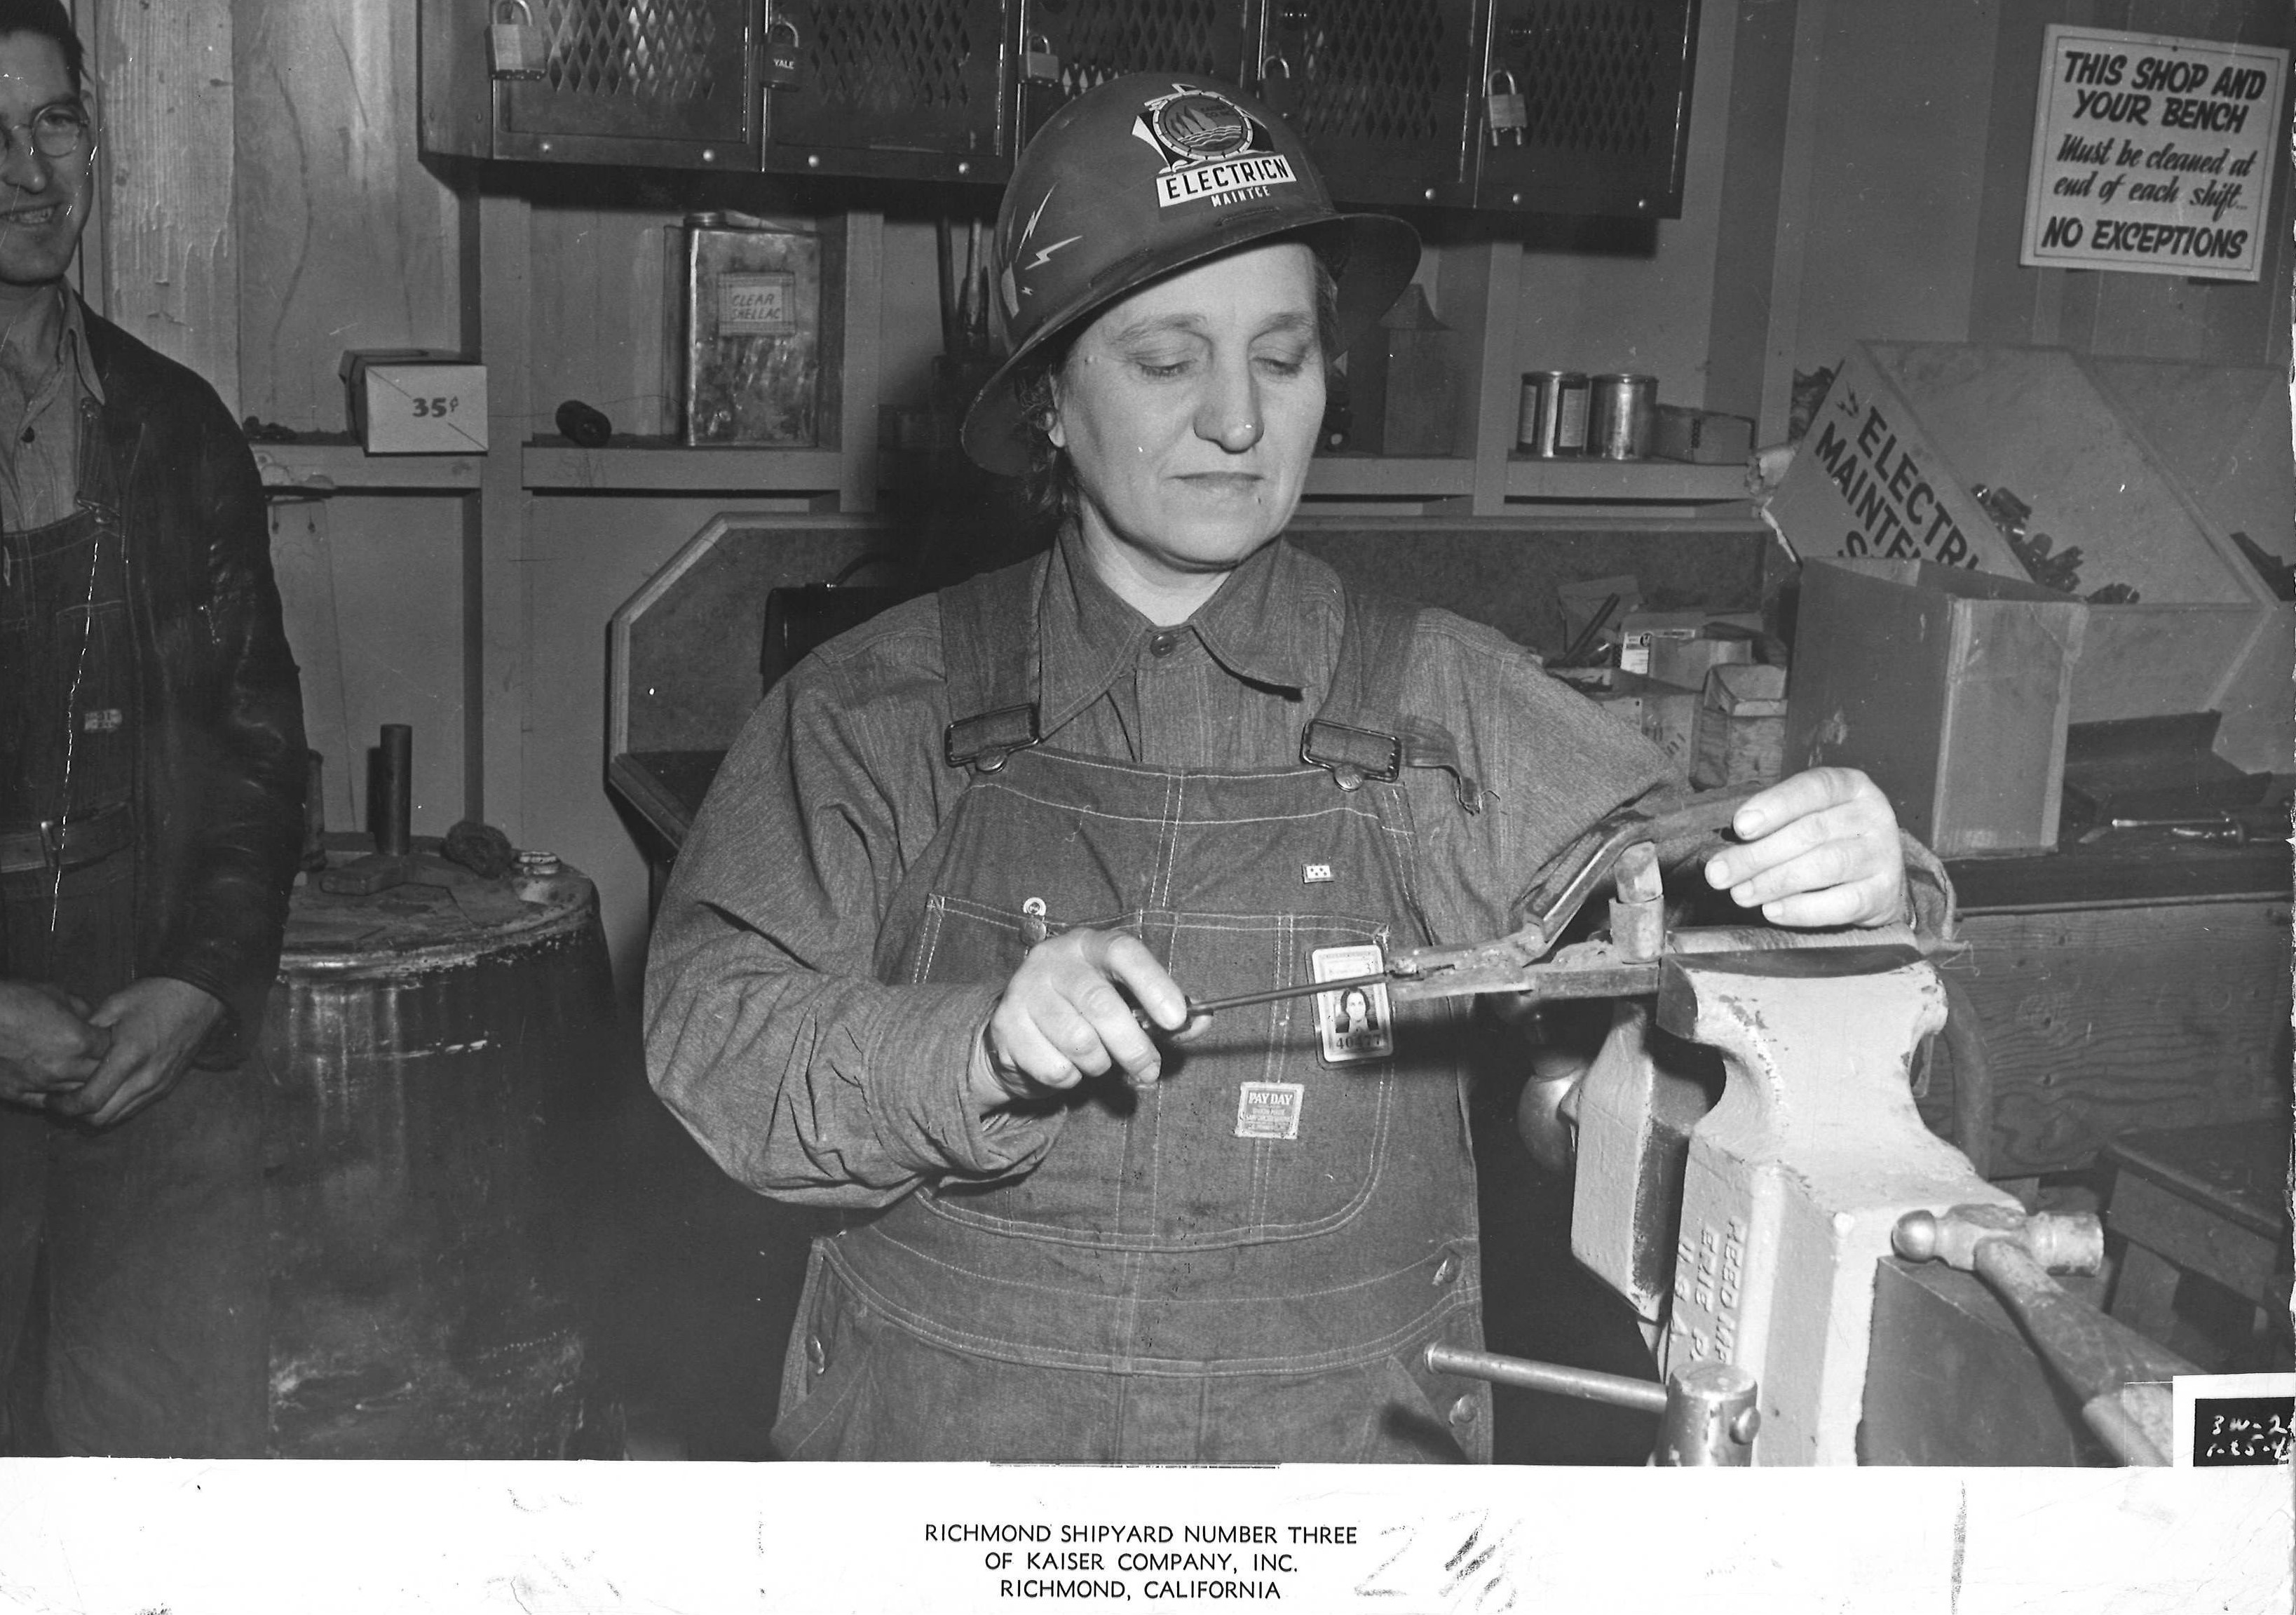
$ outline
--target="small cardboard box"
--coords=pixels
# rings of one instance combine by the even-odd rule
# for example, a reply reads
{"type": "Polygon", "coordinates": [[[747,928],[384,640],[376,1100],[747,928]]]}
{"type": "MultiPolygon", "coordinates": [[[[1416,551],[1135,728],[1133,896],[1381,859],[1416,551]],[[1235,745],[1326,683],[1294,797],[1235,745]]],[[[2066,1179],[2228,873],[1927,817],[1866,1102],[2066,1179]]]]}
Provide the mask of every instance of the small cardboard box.
{"type": "Polygon", "coordinates": [[[1694,725],[1690,776],[1693,786],[1713,787],[1751,781],[1773,781],[1782,777],[1787,698],[1787,670],[1775,665],[1745,663],[1714,666],[1707,675],[1694,725]]]}
{"type": "Polygon", "coordinates": [[[1376,326],[1348,350],[1348,375],[1353,415],[1349,448],[1389,456],[1445,457],[1454,452],[1459,364],[1457,334],[1437,318],[1421,286],[1410,284],[1376,326]]]}
{"type": "Polygon", "coordinates": [[[348,428],[370,454],[483,454],[488,449],[488,410],[486,367],[450,353],[429,350],[347,350],[338,369],[346,385],[348,428]]]}
{"type": "Polygon", "coordinates": [[[1701,691],[1653,680],[1644,680],[1640,688],[1642,732],[1674,763],[1686,772],[1690,765],[1701,691]]]}
{"type": "Polygon", "coordinates": [[[1763,623],[1759,613],[1721,613],[1706,611],[1651,612],[1633,610],[1620,620],[1618,630],[1620,669],[1681,683],[1694,689],[1702,684],[1705,670],[1718,661],[1751,659],[1752,645],[1745,639],[1726,639],[1710,634],[1712,625],[1720,624],[1759,632],[1763,623]],[[1708,646],[1687,652],[1689,660],[1679,660],[1675,654],[1682,643],[1708,640],[1708,646]]]}
{"type": "Polygon", "coordinates": [[[1753,422],[1748,417],[1677,405],[1660,404],[1655,407],[1651,449],[1657,457],[1697,464],[1746,464],[1752,457],[1753,422]]]}
{"type": "Polygon", "coordinates": [[[1894,803],[1902,826],[1942,856],[2048,848],[2056,841],[2073,669],[2082,647],[2089,607],[2030,581],[1908,560],[1811,561],[1803,567],[1784,753],[1787,770],[1833,763],[1863,769],[1894,803]]]}

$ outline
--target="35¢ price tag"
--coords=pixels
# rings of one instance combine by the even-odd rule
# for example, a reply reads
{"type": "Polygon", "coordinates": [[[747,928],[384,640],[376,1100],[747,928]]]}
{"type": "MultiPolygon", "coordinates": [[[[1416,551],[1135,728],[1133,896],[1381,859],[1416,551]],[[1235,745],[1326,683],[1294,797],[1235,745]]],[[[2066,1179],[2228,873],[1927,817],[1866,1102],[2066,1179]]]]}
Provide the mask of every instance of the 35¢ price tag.
{"type": "Polygon", "coordinates": [[[482,453],[487,449],[488,401],[486,368],[481,365],[382,364],[367,366],[359,375],[354,396],[355,409],[364,417],[357,424],[369,454],[482,453]]]}

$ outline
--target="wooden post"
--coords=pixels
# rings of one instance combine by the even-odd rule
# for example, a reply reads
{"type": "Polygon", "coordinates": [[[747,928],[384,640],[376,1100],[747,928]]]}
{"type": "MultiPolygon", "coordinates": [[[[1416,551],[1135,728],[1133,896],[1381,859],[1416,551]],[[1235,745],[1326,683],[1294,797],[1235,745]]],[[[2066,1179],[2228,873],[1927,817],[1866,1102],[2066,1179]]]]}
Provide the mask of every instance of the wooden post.
{"type": "Polygon", "coordinates": [[[465,203],[465,251],[464,341],[488,366],[489,444],[477,499],[466,501],[463,536],[465,815],[497,825],[515,844],[521,839],[530,600],[526,577],[529,497],[524,486],[523,457],[530,424],[529,203],[519,197],[488,195],[465,203]]]}
{"type": "Polygon", "coordinates": [[[1458,331],[1467,363],[1462,380],[1462,399],[1469,402],[1456,430],[1459,449],[1472,455],[1472,514],[1478,515],[1505,515],[1509,456],[1514,443],[1520,383],[1515,346],[1521,285],[1522,248],[1512,239],[1444,247],[1437,273],[1436,300],[1442,318],[1458,331]]]}
{"type": "Polygon", "coordinates": [[[879,370],[882,346],[883,214],[856,210],[844,216],[845,276],[843,304],[841,414],[839,426],[841,475],[839,507],[846,513],[873,512],[877,502],[879,370]]]}
{"type": "Polygon", "coordinates": [[[168,4],[81,6],[81,30],[98,77],[94,99],[98,134],[99,208],[103,217],[103,307],[111,319],[160,352],[185,364],[209,380],[235,415],[239,405],[238,269],[233,207],[235,169],[231,0],[170,0],[168,4]]]}

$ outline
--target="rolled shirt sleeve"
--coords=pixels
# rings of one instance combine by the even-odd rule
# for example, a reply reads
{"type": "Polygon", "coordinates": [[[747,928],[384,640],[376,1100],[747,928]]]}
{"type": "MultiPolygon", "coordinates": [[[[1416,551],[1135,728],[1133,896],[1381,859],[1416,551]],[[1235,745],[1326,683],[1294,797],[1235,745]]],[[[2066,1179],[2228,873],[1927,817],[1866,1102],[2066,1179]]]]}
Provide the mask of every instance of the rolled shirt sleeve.
{"type": "Polygon", "coordinates": [[[967,1100],[965,1076],[1003,984],[888,985],[876,979],[872,956],[886,905],[937,827],[945,794],[958,787],[931,747],[940,733],[938,669],[902,662],[939,658],[930,615],[905,607],[898,622],[831,656],[815,658],[767,694],[726,760],[680,854],[653,930],[646,978],[645,1026],[650,1079],[661,1097],[726,1173],[755,1190],[795,1202],[858,1207],[887,1205],[922,1182],[951,1175],[984,1180],[1027,1172],[1054,1143],[1062,1114],[1001,1113],[987,1126],[967,1100]]]}

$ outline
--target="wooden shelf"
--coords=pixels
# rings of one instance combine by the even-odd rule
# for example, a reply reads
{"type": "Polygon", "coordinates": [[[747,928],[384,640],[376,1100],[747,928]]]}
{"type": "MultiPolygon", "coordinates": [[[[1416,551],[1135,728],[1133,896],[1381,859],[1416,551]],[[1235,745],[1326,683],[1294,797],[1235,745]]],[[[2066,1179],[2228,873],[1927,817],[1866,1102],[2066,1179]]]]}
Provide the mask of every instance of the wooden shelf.
{"type": "Polygon", "coordinates": [[[250,445],[266,489],[322,495],[339,492],[373,491],[474,493],[480,489],[484,461],[480,455],[371,456],[355,443],[288,443],[258,442],[250,445]]]}
{"type": "Polygon", "coordinates": [[[1581,501],[1641,500],[1689,503],[1742,501],[1751,497],[1743,465],[1696,465],[1669,461],[1554,460],[1510,457],[1506,466],[1506,496],[1512,499],[1547,499],[1581,501]]]}
{"type": "Polygon", "coordinates": [[[595,449],[580,448],[562,439],[546,438],[529,441],[522,447],[522,486],[530,490],[683,492],[808,492],[840,490],[846,481],[845,457],[838,450],[816,449],[688,448],[660,440],[629,439],[595,449]]]}
{"type": "Polygon", "coordinates": [[[1471,495],[1474,488],[1474,461],[1465,457],[1438,458],[1393,457],[1358,454],[1320,456],[1310,463],[1305,487],[1306,497],[1398,497],[1447,498],[1471,495]]]}

